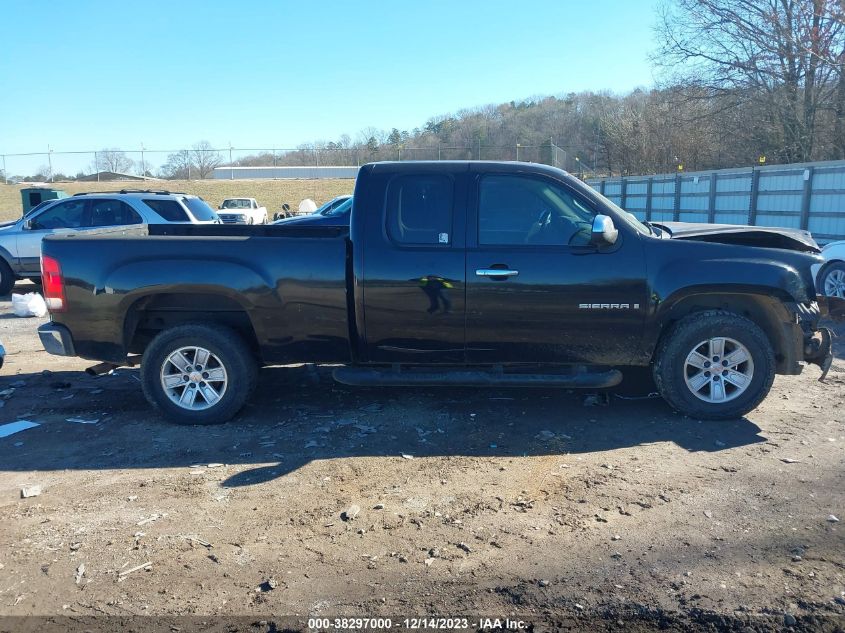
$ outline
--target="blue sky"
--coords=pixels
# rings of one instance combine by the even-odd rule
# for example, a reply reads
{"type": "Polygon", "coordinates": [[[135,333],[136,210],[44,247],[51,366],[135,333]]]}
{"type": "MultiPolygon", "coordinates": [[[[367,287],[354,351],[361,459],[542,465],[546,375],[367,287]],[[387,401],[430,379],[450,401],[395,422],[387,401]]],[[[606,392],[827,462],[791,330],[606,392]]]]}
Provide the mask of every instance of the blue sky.
{"type": "Polygon", "coordinates": [[[471,107],[533,96],[591,89],[622,92],[654,82],[647,56],[653,44],[654,2],[628,0],[454,0],[382,1],[192,0],[146,1],[84,0],[3,0],[0,27],[0,154],[45,150],[48,144],[56,151],[109,147],[173,149],[206,139],[216,146],[289,147],[315,140],[332,140],[346,132],[354,138],[363,127],[411,129],[423,125],[429,117],[471,107]]]}

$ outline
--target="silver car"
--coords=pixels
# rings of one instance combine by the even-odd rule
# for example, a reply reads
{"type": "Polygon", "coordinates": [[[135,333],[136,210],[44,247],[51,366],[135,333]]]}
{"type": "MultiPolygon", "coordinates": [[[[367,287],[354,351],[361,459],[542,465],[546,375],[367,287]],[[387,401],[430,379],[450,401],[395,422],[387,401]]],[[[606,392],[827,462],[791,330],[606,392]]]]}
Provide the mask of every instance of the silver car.
{"type": "Polygon", "coordinates": [[[217,213],[201,198],[188,194],[146,190],[123,190],[118,192],[86,193],[44,203],[17,221],[0,224],[0,296],[7,295],[13,287],[16,280],[22,278],[38,279],[40,275],[40,255],[41,241],[45,235],[105,227],[150,224],[185,223],[204,224],[221,223],[217,213]]]}

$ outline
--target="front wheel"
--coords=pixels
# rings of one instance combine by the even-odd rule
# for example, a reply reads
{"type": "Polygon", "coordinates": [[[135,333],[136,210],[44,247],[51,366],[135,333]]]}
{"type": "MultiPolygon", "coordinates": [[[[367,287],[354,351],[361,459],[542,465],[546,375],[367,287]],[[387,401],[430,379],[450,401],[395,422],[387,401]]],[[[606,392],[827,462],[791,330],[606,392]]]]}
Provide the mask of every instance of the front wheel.
{"type": "Polygon", "coordinates": [[[674,325],[660,344],[653,369],[654,376],[659,392],[673,408],[691,417],[716,420],[738,418],[755,409],[768,394],[773,383],[775,370],[775,357],[770,341],[761,328],[747,318],[732,313],[720,311],[707,311],[689,315],[674,325]]]}
{"type": "Polygon", "coordinates": [[[207,324],[186,324],[166,330],[157,335],[145,350],[141,366],[142,389],[149,402],[171,420],[180,424],[216,424],[229,420],[242,408],[254,388],[257,376],[257,361],[241,336],[230,328],[207,324]]]}
{"type": "Polygon", "coordinates": [[[818,285],[823,295],[841,298],[845,298],[845,263],[841,262],[832,262],[825,267],[820,276],[818,285]]]}

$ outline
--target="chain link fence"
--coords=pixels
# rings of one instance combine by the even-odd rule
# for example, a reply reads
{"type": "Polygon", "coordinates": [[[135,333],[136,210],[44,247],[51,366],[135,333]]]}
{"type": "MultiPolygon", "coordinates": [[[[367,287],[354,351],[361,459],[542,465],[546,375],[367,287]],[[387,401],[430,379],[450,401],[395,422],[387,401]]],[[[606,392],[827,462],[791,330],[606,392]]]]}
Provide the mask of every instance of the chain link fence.
{"type": "Polygon", "coordinates": [[[551,141],[537,145],[525,145],[518,143],[509,146],[476,144],[461,146],[439,144],[421,147],[392,144],[361,146],[346,148],[331,145],[290,148],[216,148],[203,144],[187,149],[117,149],[32,152],[0,154],[0,169],[3,182],[51,182],[73,180],[96,181],[117,179],[121,176],[189,180],[211,179],[217,167],[267,167],[298,166],[302,167],[357,166],[374,161],[449,160],[487,160],[536,162],[583,174],[583,166],[578,159],[571,161],[567,152],[551,141]]]}

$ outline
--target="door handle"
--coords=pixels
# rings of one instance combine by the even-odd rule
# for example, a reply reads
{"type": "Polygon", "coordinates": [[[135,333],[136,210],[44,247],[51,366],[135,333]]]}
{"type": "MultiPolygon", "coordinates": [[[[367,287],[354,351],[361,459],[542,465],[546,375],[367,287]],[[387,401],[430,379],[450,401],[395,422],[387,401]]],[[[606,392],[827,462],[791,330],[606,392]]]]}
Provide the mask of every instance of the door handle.
{"type": "Polygon", "coordinates": [[[482,277],[511,277],[519,275],[519,270],[505,269],[499,269],[486,268],[482,269],[476,269],[476,275],[482,277]]]}

